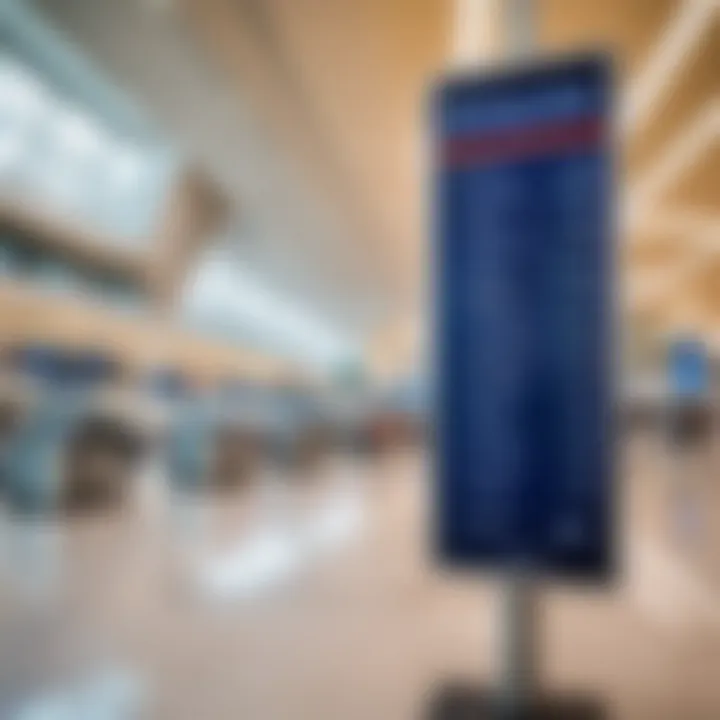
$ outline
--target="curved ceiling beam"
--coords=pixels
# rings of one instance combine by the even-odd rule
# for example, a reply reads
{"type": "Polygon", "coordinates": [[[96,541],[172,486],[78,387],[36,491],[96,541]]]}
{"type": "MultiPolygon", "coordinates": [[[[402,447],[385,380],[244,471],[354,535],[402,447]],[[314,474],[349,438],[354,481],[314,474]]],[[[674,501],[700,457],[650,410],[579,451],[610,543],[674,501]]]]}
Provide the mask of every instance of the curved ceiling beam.
{"type": "Polygon", "coordinates": [[[667,23],[666,28],[653,50],[644,68],[629,86],[621,118],[621,127],[627,139],[636,134],[652,120],[653,116],[662,106],[663,102],[677,85],[683,68],[687,66],[717,17],[719,8],[716,0],[684,0],[673,17],[667,23]]]}

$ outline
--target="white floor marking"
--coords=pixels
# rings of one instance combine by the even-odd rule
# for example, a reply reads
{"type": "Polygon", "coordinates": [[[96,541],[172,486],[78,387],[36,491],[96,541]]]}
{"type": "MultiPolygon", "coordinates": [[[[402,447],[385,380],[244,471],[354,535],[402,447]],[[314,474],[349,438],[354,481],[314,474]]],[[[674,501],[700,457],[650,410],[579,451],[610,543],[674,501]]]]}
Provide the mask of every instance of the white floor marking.
{"type": "Polygon", "coordinates": [[[281,583],[290,579],[300,567],[300,558],[297,546],[289,534],[276,531],[268,531],[260,534],[249,542],[243,542],[240,547],[219,557],[208,558],[201,562],[198,573],[201,589],[213,599],[229,599],[255,596],[259,592],[276,587],[281,583]]]}
{"type": "Polygon", "coordinates": [[[254,597],[259,593],[273,589],[291,580],[301,571],[309,568],[320,558],[347,548],[359,535],[364,525],[365,516],[359,486],[351,475],[344,472],[319,501],[318,506],[306,514],[296,514],[291,511],[285,498],[279,498],[277,492],[270,492],[268,497],[270,516],[265,526],[256,532],[252,538],[223,553],[210,556],[207,552],[198,564],[197,575],[202,592],[214,599],[238,599],[254,597]]]}

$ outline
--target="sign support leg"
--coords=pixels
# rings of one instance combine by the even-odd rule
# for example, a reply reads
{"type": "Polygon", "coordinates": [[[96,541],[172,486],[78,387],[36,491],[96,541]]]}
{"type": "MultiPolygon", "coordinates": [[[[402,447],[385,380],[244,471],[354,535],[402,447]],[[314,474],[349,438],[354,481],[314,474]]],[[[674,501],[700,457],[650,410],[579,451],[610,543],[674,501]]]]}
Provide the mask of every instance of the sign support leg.
{"type": "Polygon", "coordinates": [[[537,662],[538,643],[537,638],[538,625],[537,610],[537,598],[538,588],[532,575],[524,570],[512,569],[504,580],[504,584],[500,596],[501,608],[501,646],[499,656],[501,661],[498,704],[500,717],[511,719],[526,717],[529,710],[536,702],[538,689],[537,662]]]}

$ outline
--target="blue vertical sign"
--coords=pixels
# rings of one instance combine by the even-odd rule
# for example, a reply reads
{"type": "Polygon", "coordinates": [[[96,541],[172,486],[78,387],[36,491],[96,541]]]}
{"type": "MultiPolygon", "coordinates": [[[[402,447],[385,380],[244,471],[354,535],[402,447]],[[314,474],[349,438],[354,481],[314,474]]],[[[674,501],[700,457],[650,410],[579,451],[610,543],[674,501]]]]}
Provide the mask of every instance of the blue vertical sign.
{"type": "Polygon", "coordinates": [[[701,340],[690,338],[679,338],[672,343],[669,350],[669,371],[671,392],[674,398],[689,400],[696,400],[703,399],[708,393],[710,389],[710,370],[707,349],[701,340]]]}
{"type": "Polygon", "coordinates": [[[435,390],[437,414],[437,540],[441,557],[450,564],[501,568],[519,566],[561,576],[594,579],[608,577],[612,564],[612,430],[611,415],[612,235],[610,126],[611,76],[606,58],[593,56],[558,61],[444,81],[432,97],[436,146],[435,309],[435,390]]]}

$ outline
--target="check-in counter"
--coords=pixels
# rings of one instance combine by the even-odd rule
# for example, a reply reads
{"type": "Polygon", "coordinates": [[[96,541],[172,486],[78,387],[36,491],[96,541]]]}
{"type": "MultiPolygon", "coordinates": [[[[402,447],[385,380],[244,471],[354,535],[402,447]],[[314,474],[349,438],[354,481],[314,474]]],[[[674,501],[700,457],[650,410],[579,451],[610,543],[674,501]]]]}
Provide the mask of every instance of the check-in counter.
{"type": "Polygon", "coordinates": [[[168,474],[174,487],[185,492],[207,492],[216,489],[228,489],[241,487],[249,484],[262,459],[265,448],[264,438],[260,428],[239,412],[234,412],[226,406],[220,406],[211,400],[199,400],[182,403],[171,413],[167,427],[165,447],[168,474]]]}
{"type": "Polygon", "coordinates": [[[11,439],[14,433],[18,430],[32,403],[32,391],[27,385],[8,376],[0,378],[0,451],[11,439]]]}
{"type": "Polygon", "coordinates": [[[44,393],[34,405],[6,448],[4,489],[6,501],[13,512],[23,515],[41,515],[58,511],[62,494],[64,457],[69,435],[78,416],[79,409],[66,398],[55,395],[51,398],[44,393]]]}
{"type": "Polygon", "coordinates": [[[0,381],[0,495],[6,494],[7,487],[7,462],[8,454],[31,410],[33,401],[33,394],[29,387],[15,378],[4,376],[0,381]]]}
{"type": "Polygon", "coordinates": [[[668,434],[673,445],[680,449],[709,445],[713,437],[717,422],[715,409],[709,400],[699,398],[695,399],[685,399],[679,398],[668,404],[666,412],[668,434]]]}
{"type": "Polygon", "coordinates": [[[299,469],[311,472],[315,470],[332,448],[332,439],[329,430],[323,423],[316,421],[311,421],[301,425],[298,431],[295,461],[299,469]]]}
{"type": "Polygon", "coordinates": [[[149,441],[148,433],[139,416],[130,408],[120,408],[107,404],[96,402],[93,407],[86,408],[67,436],[62,472],[61,505],[68,510],[75,510],[111,506],[126,500],[136,480],[141,461],[149,441]]]}
{"type": "Polygon", "coordinates": [[[262,437],[258,429],[247,423],[228,419],[217,423],[212,440],[212,447],[209,468],[209,481],[212,486],[220,488],[231,488],[248,485],[258,468],[262,458],[263,446],[262,437]]]}
{"type": "Polygon", "coordinates": [[[26,404],[22,417],[5,445],[4,484],[6,500],[10,507],[20,513],[52,513],[101,506],[106,507],[126,496],[133,483],[146,441],[144,424],[132,397],[127,397],[120,401],[121,395],[44,382],[33,382],[32,402],[26,404]]]}
{"type": "Polygon", "coordinates": [[[4,447],[18,427],[22,419],[25,409],[21,399],[16,397],[5,395],[0,395],[0,447],[4,447]]]}

